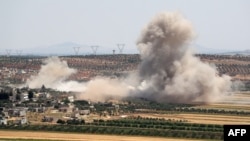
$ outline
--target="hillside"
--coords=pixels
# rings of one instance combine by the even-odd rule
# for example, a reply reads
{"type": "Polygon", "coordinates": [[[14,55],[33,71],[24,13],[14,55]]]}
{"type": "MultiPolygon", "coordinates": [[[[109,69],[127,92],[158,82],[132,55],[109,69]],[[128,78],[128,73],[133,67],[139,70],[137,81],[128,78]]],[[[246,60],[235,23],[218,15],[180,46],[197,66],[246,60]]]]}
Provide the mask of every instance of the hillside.
{"type": "MultiPolygon", "coordinates": [[[[73,80],[83,81],[87,81],[96,76],[118,76],[124,75],[128,72],[136,70],[140,62],[140,56],[137,54],[128,55],[124,54],[122,55],[98,55],[76,56],[61,56],[60,58],[68,63],[68,67],[77,69],[77,73],[69,78],[73,80]]],[[[226,74],[230,76],[235,80],[250,81],[250,56],[243,56],[221,55],[213,55],[199,54],[195,56],[200,58],[202,61],[216,66],[219,75],[226,74]]],[[[0,63],[1,75],[0,73],[1,78],[7,78],[12,81],[19,82],[24,81],[32,75],[37,73],[39,70],[45,57],[26,56],[14,57],[12,56],[7,58],[3,57],[0,58],[1,62],[0,63]]]]}

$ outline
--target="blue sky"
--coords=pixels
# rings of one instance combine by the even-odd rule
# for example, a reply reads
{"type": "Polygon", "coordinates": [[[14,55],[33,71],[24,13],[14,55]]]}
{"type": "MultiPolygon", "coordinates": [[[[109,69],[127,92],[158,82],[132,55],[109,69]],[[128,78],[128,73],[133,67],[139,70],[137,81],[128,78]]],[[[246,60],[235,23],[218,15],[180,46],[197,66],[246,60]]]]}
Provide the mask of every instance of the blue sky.
{"type": "Polygon", "coordinates": [[[111,53],[113,49],[117,49],[116,43],[126,43],[124,53],[138,53],[135,43],[142,29],[150,20],[153,16],[160,12],[168,11],[172,12],[177,11],[183,14],[189,20],[193,23],[197,36],[194,43],[207,48],[211,49],[231,51],[232,50],[245,50],[250,49],[250,0],[0,0],[0,54],[5,52],[6,49],[17,50],[23,50],[23,52],[34,47],[37,51],[45,49],[50,46],[71,42],[82,45],[81,53],[90,53],[92,49],[88,46],[96,45],[100,46],[98,52],[111,53]]]}

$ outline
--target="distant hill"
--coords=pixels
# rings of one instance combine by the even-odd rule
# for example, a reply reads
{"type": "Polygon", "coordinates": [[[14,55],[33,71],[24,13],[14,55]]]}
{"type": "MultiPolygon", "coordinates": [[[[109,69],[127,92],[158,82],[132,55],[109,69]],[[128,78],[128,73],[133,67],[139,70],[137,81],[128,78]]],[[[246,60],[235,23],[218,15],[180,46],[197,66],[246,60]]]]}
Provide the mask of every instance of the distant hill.
{"type": "MultiPolygon", "coordinates": [[[[48,46],[42,47],[37,47],[29,49],[27,49],[23,50],[23,55],[29,54],[29,55],[33,54],[34,55],[50,55],[48,56],[55,55],[74,55],[76,54],[75,50],[77,50],[79,46],[80,47],[79,50],[78,55],[88,55],[93,54],[93,51],[90,45],[85,45],[72,42],[63,42],[65,43],[56,44],[48,46]]],[[[113,49],[115,49],[117,54],[118,51],[117,48],[115,45],[113,47],[107,46],[106,47],[102,46],[98,46],[96,53],[97,54],[112,54],[113,49]]]]}
{"type": "Polygon", "coordinates": [[[250,50],[245,50],[243,51],[239,51],[229,52],[219,53],[222,55],[245,55],[250,56],[250,50]]]}
{"type": "MultiPolygon", "coordinates": [[[[89,45],[84,45],[72,42],[65,42],[61,43],[47,46],[36,47],[28,49],[23,49],[21,54],[24,55],[37,55],[48,56],[59,55],[74,55],[76,54],[74,48],[75,47],[80,47],[78,55],[86,55],[93,54],[93,52],[89,45]]],[[[229,50],[221,49],[209,48],[202,45],[194,44],[189,47],[193,48],[196,54],[210,54],[229,55],[250,55],[250,50],[239,51],[235,50],[229,50]]],[[[105,47],[99,46],[97,53],[98,54],[112,54],[113,49],[117,50],[116,51],[117,54],[118,52],[116,46],[112,47],[105,47]]],[[[137,54],[140,52],[134,52],[137,50],[131,50],[131,48],[129,52],[128,50],[127,53],[132,54],[137,54]]],[[[0,50],[0,55],[6,55],[6,51],[4,50],[0,50]]],[[[11,55],[17,55],[16,51],[14,50],[12,50],[11,55]]]]}
{"type": "Polygon", "coordinates": [[[196,45],[192,45],[192,48],[197,52],[195,53],[202,54],[211,54],[226,55],[250,55],[250,50],[245,50],[241,51],[233,50],[217,49],[205,47],[204,46],[195,44],[196,45]]]}
{"type": "Polygon", "coordinates": [[[80,47],[79,52],[79,54],[83,52],[80,51],[84,48],[88,48],[86,47],[88,46],[79,44],[72,42],[63,42],[65,43],[56,44],[45,47],[40,47],[39,49],[35,48],[27,49],[28,50],[23,50],[25,56],[25,53],[37,55],[71,55],[75,54],[74,46],[75,47],[80,47]]]}

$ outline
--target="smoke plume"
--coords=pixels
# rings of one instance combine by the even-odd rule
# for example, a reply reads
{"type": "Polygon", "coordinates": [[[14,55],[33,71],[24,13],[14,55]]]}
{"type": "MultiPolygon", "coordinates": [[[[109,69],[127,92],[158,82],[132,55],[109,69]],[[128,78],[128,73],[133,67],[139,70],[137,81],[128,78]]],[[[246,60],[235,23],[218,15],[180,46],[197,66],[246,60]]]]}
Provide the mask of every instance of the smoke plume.
{"type": "Polygon", "coordinates": [[[127,96],[129,92],[130,88],[129,90],[128,84],[124,83],[124,81],[119,79],[113,79],[105,77],[98,77],[91,80],[86,84],[86,91],[82,94],[77,97],[80,99],[85,99],[97,102],[99,101],[102,102],[107,101],[113,99],[119,100],[127,96]]]}
{"type": "Polygon", "coordinates": [[[225,75],[218,77],[216,69],[209,65],[202,62],[194,56],[191,50],[187,47],[195,35],[191,23],[183,18],[179,13],[161,13],[154,18],[144,29],[137,43],[137,45],[140,51],[142,61],[139,67],[139,76],[142,83],[139,90],[140,95],[160,102],[187,103],[195,101],[207,102],[212,101],[218,98],[230,88],[230,77],[225,75]]]}
{"type": "Polygon", "coordinates": [[[43,64],[37,75],[31,76],[31,78],[27,80],[26,85],[27,85],[31,88],[39,88],[43,85],[45,85],[47,87],[62,90],[67,89],[71,85],[75,87],[75,91],[77,88],[74,86],[76,86],[76,82],[66,81],[67,78],[71,75],[77,72],[75,71],[77,70],[68,67],[68,65],[66,61],[62,61],[57,57],[50,57],[52,58],[47,58],[47,59],[43,61],[43,64]]]}
{"type": "Polygon", "coordinates": [[[218,76],[218,73],[214,67],[202,62],[198,58],[194,56],[192,51],[188,47],[195,35],[192,24],[184,18],[178,13],[161,13],[154,18],[143,30],[138,40],[137,45],[140,52],[142,62],[139,65],[137,73],[132,73],[126,78],[113,78],[97,77],[86,83],[81,83],[74,81],[67,81],[68,77],[76,72],[76,70],[69,68],[66,62],[54,57],[46,60],[42,66],[40,71],[37,76],[32,76],[31,79],[27,81],[27,85],[33,88],[36,87],[40,88],[43,84],[48,87],[64,91],[77,91],[83,93],[77,96],[80,99],[86,99],[94,101],[105,101],[111,99],[120,99],[128,96],[133,97],[144,97],[155,101],[167,103],[188,103],[197,101],[206,103],[213,101],[221,97],[229,89],[231,84],[230,77],[225,75],[218,76]]]}
{"type": "Polygon", "coordinates": [[[97,102],[100,101],[105,101],[111,99],[119,99],[124,97],[128,94],[129,88],[127,84],[126,84],[124,80],[107,78],[105,77],[97,77],[86,83],[81,83],[76,81],[72,81],[66,80],[70,77],[69,76],[77,72],[76,71],[76,70],[68,67],[68,65],[66,61],[62,61],[57,57],[53,57],[45,59],[40,69],[38,74],[31,77],[26,83],[30,88],[41,88],[42,85],[45,85],[46,87],[55,89],[61,91],[71,91],[83,93],[80,95],[76,95],[78,99],[86,99],[97,102]]]}

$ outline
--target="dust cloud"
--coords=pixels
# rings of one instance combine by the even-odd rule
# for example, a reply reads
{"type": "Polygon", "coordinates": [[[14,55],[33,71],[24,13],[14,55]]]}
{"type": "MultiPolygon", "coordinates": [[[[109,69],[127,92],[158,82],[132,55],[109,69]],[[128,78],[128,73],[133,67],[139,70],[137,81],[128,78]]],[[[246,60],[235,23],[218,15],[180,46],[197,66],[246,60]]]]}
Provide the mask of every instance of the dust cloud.
{"type": "Polygon", "coordinates": [[[140,91],[139,90],[140,95],[159,102],[170,102],[187,103],[195,101],[208,102],[216,100],[228,90],[230,89],[231,82],[230,77],[225,75],[219,76],[215,68],[199,60],[188,47],[195,35],[192,24],[188,21],[179,13],[162,13],[153,18],[153,19],[143,30],[141,35],[137,43],[137,45],[140,51],[142,61],[139,67],[139,72],[140,80],[144,83],[140,91]]]}
{"type": "Polygon", "coordinates": [[[66,61],[62,61],[57,57],[50,57],[52,58],[47,58],[47,59],[43,61],[43,65],[42,65],[38,74],[33,76],[31,76],[31,78],[27,80],[26,85],[27,85],[32,88],[36,88],[40,87],[44,84],[48,87],[54,88],[57,84],[62,82],[66,80],[69,76],[77,72],[75,71],[77,70],[68,67],[68,65],[66,61]]]}
{"type": "Polygon", "coordinates": [[[111,99],[120,99],[128,97],[142,97],[159,102],[168,103],[188,103],[197,101],[206,103],[208,102],[212,102],[218,99],[230,89],[231,84],[230,77],[226,75],[219,76],[217,70],[211,65],[201,62],[188,47],[194,38],[195,34],[192,24],[179,13],[175,12],[165,12],[155,16],[149,24],[145,26],[137,42],[137,45],[140,52],[141,60],[142,60],[138,67],[137,73],[132,73],[126,78],[117,78],[97,77],[85,83],[81,83],[74,81],[69,81],[66,79],[77,71],[68,67],[66,62],[54,57],[46,60],[42,66],[40,71],[37,76],[32,76],[26,83],[31,87],[41,87],[43,84],[54,89],[66,91],[76,91],[81,93],[78,97],[78,99],[86,99],[94,101],[105,101],[111,99]]]}

